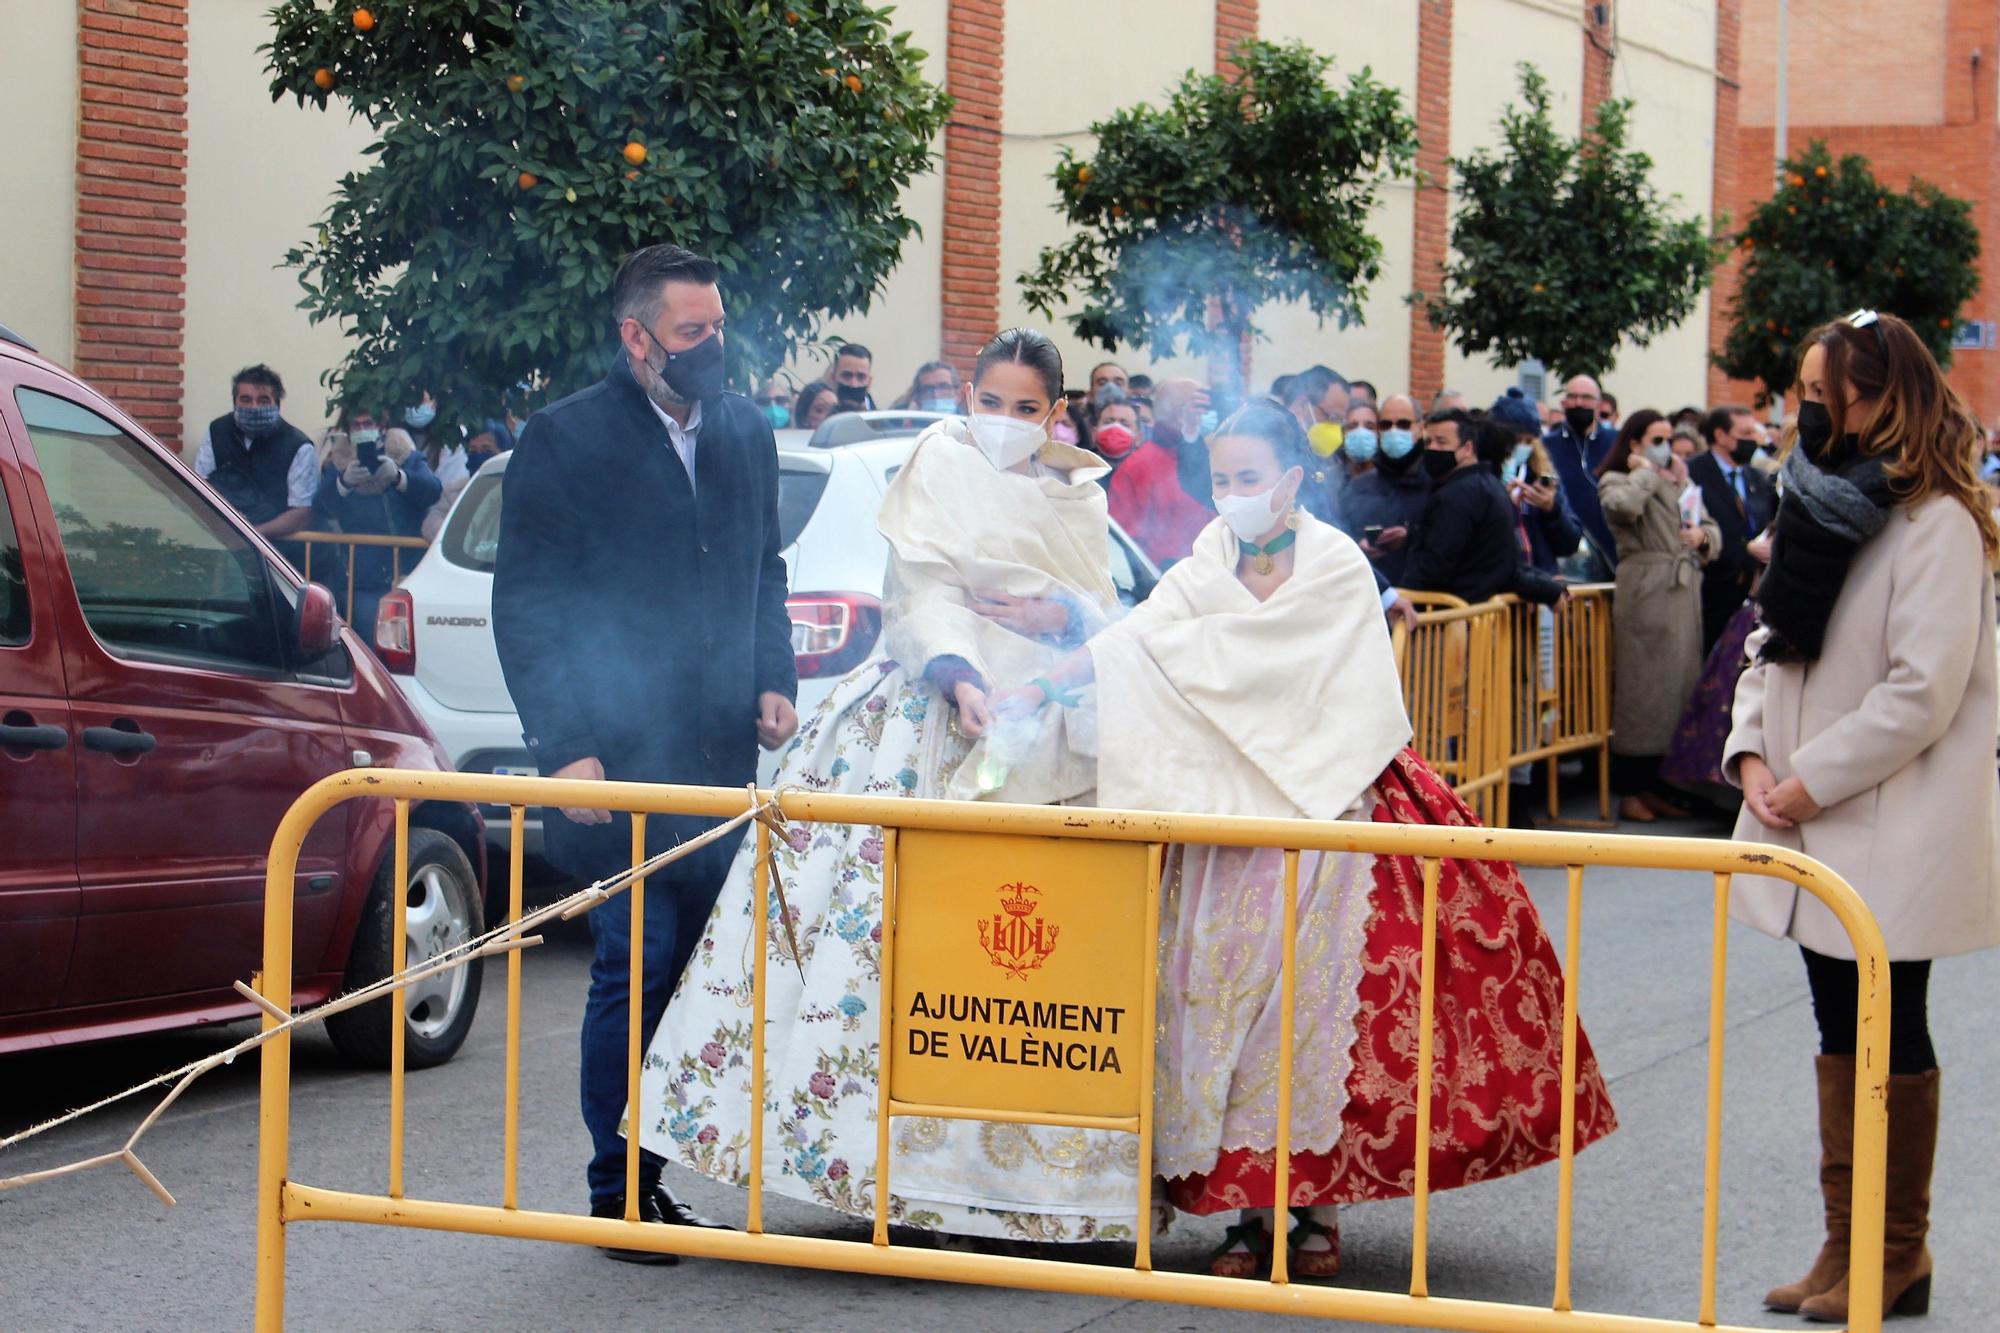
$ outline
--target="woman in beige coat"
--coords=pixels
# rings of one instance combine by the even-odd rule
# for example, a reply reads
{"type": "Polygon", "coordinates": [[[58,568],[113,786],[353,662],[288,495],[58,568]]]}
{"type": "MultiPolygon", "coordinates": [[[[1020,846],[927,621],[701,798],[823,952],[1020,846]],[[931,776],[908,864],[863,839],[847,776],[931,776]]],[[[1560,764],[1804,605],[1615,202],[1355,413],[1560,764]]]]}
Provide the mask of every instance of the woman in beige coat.
{"type": "Polygon", "coordinates": [[[1617,543],[1618,568],[1614,598],[1613,779],[1621,794],[1620,817],[1637,822],[1688,817],[1688,811],[1675,804],[1658,772],[1703,664],[1701,566],[1723,548],[1719,527],[1710,519],[1694,525],[1684,522],[1679,498],[1688,485],[1686,465],[1672,453],[1672,424],[1656,410],[1640,409],[1625,420],[1617,440],[1597,469],[1601,506],[1617,543]]]}
{"type": "MultiPolygon", "coordinates": [[[[1976,477],[1979,432],[1916,335],[1901,320],[1864,311],[1815,332],[1801,362],[1797,444],[1787,457],[1771,562],[1758,592],[1759,625],[1747,644],[1753,661],[1739,683],[1723,770],[1745,793],[1736,836],[1803,852],[1825,862],[1858,890],[1880,923],[1889,949],[1892,998],[1883,1312],[1927,1311],[1932,1267],[1926,1241],[1940,1081],[1925,1014],[1930,960],[2000,944],[2000,787],[1996,787],[1995,611],[1990,575],[2000,536],[1976,477]]],[[[1822,1041],[1817,1068],[1826,1244],[1806,1277],[1770,1292],[1767,1304],[1822,1320],[1845,1321],[1858,981],[1851,942],[1819,901],[1775,880],[1739,877],[1733,903],[1737,919],[1801,945],[1822,1041]]]]}

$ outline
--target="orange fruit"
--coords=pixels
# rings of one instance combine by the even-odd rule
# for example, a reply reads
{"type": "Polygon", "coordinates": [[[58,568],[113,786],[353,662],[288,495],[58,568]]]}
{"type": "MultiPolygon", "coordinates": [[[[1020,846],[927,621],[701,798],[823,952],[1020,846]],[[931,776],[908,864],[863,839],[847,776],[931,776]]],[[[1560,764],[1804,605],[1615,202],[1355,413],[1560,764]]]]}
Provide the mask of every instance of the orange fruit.
{"type": "Polygon", "coordinates": [[[1937,325],[1942,329],[1948,329],[1952,326],[1950,319],[1940,318],[1937,325]]]}
{"type": "Polygon", "coordinates": [[[1804,176],[1795,173],[1788,176],[1788,183],[1794,187],[1798,187],[1804,185],[1804,176]]]}
{"type": "Polygon", "coordinates": [[[1122,206],[1114,205],[1110,211],[1112,218],[1122,218],[1126,212],[1122,206]]]}
{"type": "Polygon", "coordinates": [[[850,74],[845,77],[844,82],[851,92],[859,93],[863,87],[863,83],[860,77],[854,74],[850,74]]]}
{"type": "Polygon", "coordinates": [[[1086,165],[1079,168],[1076,175],[1077,182],[1081,185],[1088,184],[1095,174],[1090,166],[1086,165]]]}
{"type": "Polygon", "coordinates": [[[316,70],[313,75],[313,82],[315,86],[323,91],[332,89],[335,81],[333,74],[329,69],[323,67],[316,70]]]}
{"type": "Polygon", "coordinates": [[[513,93],[521,93],[525,86],[525,77],[519,74],[509,75],[506,81],[506,88],[513,93]]]}
{"type": "Polygon", "coordinates": [[[646,161],[647,151],[643,144],[635,140],[627,143],[623,150],[623,157],[630,165],[636,167],[641,165],[646,161]]]}
{"type": "Polygon", "coordinates": [[[356,30],[365,33],[370,31],[376,26],[376,19],[367,8],[358,8],[353,12],[352,23],[356,30]]]}
{"type": "Polygon", "coordinates": [[[799,21],[799,15],[794,11],[788,9],[784,13],[784,20],[789,25],[796,25],[799,21]]]}
{"type": "Polygon", "coordinates": [[[623,174],[628,181],[637,179],[639,173],[635,170],[634,169],[623,174]]]}
{"type": "Polygon", "coordinates": [[[539,183],[539,178],[534,174],[523,170],[517,178],[518,188],[524,191],[534,189],[539,183]]]}
{"type": "Polygon", "coordinates": [[[1827,168],[1823,165],[1814,167],[1814,175],[1818,178],[1825,178],[1828,174],[1827,168]]]}

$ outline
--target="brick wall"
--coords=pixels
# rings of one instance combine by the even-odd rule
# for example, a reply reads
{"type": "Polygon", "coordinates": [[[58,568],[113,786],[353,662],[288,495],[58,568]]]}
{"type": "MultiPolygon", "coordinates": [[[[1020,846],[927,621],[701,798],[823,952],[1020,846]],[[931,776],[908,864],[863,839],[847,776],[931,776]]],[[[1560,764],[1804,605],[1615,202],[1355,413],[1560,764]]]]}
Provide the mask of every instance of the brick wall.
{"type": "MultiPolygon", "coordinates": [[[[1719,231],[1726,216],[1735,219],[1731,226],[1740,226],[1744,216],[1739,191],[1742,8],[1743,0],[1718,0],[1716,18],[1716,81],[1714,122],[1713,215],[1719,231]]],[[[1709,298],[1709,347],[1711,355],[1720,353],[1729,327],[1728,310],[1739,285],[1738,264],[1733,253],[1728,261],[1717,270],[1709,298]]],[[[1754,395],[1752,387],[1733,381],[1711,362],[1707,370],[1708,403],[1752,402],[1754,395]]]]}
{"type": "Polygon", "coordinates": [[[943,168],[945,195],[941,241],[941,355],[967,374],[979,350],[997,329],[999,320],[1000,149],[1005,0],[951,0],[948,19],[946,87],[957,102],[946,130],[943,168]]]}
{"type": "Polygon", "coordinates": [[[1238,71],[1230,57],[1239,43],[1257,35],[1259,18],[1257,0],[1215,0],[1215,67],[1218,73],[1233,75],[1238,71]]]}
{"type": "Polygon", "coordinates": [[[1612,95],[1611,75],[1614,56],[1612,14],[1612,0],[1585,0],[1583,7],[1582,40],[1582,60],[1581,125],[1586,131],[1594,125],[1598,107],[1612,95]]]}
{"type": "Polygon", "coordinates": [[[187,70],[187,0],[79,0],[80,114],[78,128],[76,243],[76,370],[171,447],[180,447],[186,266],[187,70]]]}
{"type": "MultiPolygon", "coordinates": [[[[1452,53],[1452,0],[1419,0],[1419,76],[1415,99],[1419,146],[1417,165],[1421,175],[1415,196],[1413,234],[1413,278],[1419,292],[1434,293],[1440,285],[1448,238],[1448,171],[1452,53]]],[[[1443,386],[1445,363],[1444,332],[1432,328],[1421,309],[1411,308],[1409,374],[1410,389],[1422,403],[1443,386]]]]}

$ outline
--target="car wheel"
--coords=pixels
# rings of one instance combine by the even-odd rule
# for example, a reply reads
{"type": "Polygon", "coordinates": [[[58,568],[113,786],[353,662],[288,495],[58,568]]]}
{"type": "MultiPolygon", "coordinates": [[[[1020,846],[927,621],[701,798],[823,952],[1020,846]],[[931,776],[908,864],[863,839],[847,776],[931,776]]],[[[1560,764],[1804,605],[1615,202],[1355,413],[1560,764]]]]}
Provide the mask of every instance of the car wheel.
{"type": "MultiPolygon", "coordinates": [[[[448,835],[433,829],[410,829],[405,966],[419,964],[484,931],[483,906],[472,868],[462,849],[448,835]]],[[[408,1069],[431,1067],[449,1060],[464,1042],[475,1016],[482,980],[482,959],[407,987],[405,1058],[408,1069]]],[[[393,966],[394,873],[393,850],[381,866],[361,919],[345,978],[348,991],[388,976],[393,966]]],[[[371,1067],[388,1067],[391,1055],[391,1001],[385,998],[330,1017],[326,1026],[337,1049],[349,1060],[371,1067]]]]}

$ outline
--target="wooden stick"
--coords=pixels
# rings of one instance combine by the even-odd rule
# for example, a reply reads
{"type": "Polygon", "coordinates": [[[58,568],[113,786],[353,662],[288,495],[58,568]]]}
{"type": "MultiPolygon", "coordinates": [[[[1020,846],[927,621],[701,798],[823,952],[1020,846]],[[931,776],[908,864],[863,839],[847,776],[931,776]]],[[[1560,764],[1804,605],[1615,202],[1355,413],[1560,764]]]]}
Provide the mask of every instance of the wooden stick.
{"type": "Polygon", "coordinates": [[[176,1201],[174,1197],[150,1170],[146,1168],[134,1152],[128,1148],[119,1154],[125,1165],[162,1200],[168,1208],[175,1206],[176,1201]]]}
{"type": "Polygon", "coordinates": [[[232,982],[233,989],[260,1007],[264,1012],[282,1023],[292,1018],[290,1013],[269,1000],[242,980],[238,979],[232,982]]]}

